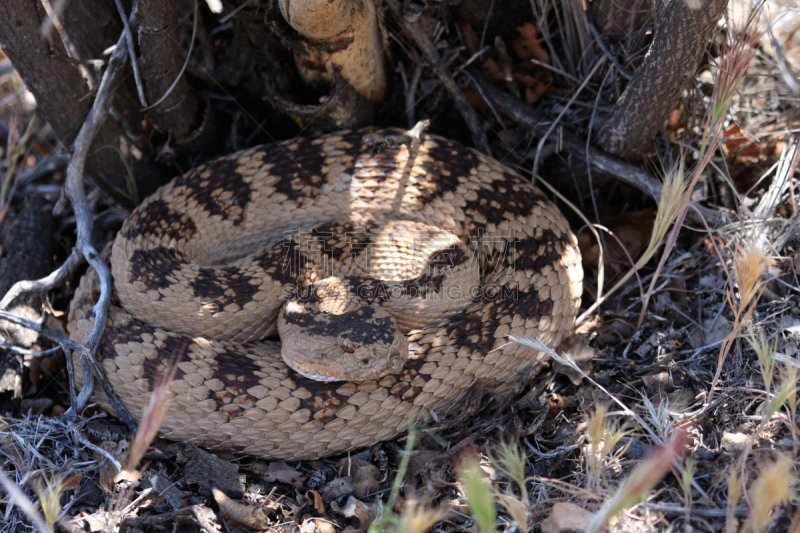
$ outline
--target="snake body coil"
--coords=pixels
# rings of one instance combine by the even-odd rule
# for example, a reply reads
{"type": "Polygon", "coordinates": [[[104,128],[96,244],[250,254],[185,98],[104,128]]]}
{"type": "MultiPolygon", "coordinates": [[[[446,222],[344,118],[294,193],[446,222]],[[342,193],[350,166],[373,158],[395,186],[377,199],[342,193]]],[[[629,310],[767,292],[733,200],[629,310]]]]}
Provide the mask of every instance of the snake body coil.
{"type": "MultiPolygon", "coordinates": [[[[542,354],[507,340],[508,335],[535,337],[556,347],[573,325],[582,289],[582,270],[576,241],[561,213],[538,189],[496,160],[431,134],[410,146],[388,147],[374,153],[361,144],[363,136],[397,132],[373,131],[333,133],[316,139],[299,139],[245,150],[213,161],[176,178],[143,202],[126,222],[113,245],[112,266],[117,294],[98,355],[114,390],[136,419],[173,360],[178,360],[167,414],[160,431],[166,438],[276,459],[315,459],[393,438],[407,429],[410,417],[457,412],[470,388],[479,382],[499,395],[507,394],[519,377],[541,362],[542,354]],[[480,266],[480,284],[464,309],[441,324],[407,332],[409,358],[400,371],[366,381],[315,381],[298,374],[281,360],[279,342],[258,339],[274,332],[258,309],[266,294],[284,291],[287,281],[280,266],[255,263],[242,268],[237,259],[279,242],[287,231],[339,223],[373,224],[404,220],[432,225],[459,236],[480,266]]],[[[98,283],[95,275],[86,275],[70,309],[69,330],[73,339],[84,343],[91,328],[98,283]]],[[[97,400],[108,405],[101,392],[97,400]]]]}

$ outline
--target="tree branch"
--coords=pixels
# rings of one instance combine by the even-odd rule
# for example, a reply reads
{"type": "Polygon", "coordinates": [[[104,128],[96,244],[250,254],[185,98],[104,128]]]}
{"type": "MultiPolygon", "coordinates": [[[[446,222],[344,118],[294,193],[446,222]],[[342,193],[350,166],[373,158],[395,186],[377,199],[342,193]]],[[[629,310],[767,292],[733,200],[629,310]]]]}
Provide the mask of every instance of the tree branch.
{"type": "Polygon", "coordinates": [[[727,4],[727,0],[672,0],[662,10],[652,43],[642,65],[636,70],[632,79],[598,131],[596,142],[604,151],[619,157],[628,158],[639,155],[648,150],[657,132],[663,128],[665,119],[670,111],[674,108],[695,72],[701,57],[727,4]]]}
{"type": "MultiPolygon", "coordinates": [[[[661,183],[645,169],[623,161],[591,146],[587,149],[585,141],[566,129],[562,129],[560,144],[562,150],[579,159],[588,161],[592,172],[609,175],[640,190],[657,201],[662,191],[661,183]]],[[[476,87],[481,95],[490,100],[490,104],[512,119],[528,128],[535,137],[541,137],[549,132],[551,122],[541,114],[490,83],[477,69],[470,68],[469,72],[476,87]]],[[[718,226],[726,222],[722,212],[696,205],[699,212],[711,226],[718,226]]],[[[699,221],[699,217],[690,216],[690,219],[699,221]]]]}
{"type": "MultiPolygon", "coordinates": [[[[55,340],[70,350],[77,350],[89,361],[107,396],[119,415],[133,432],[136,428],[136,423],[118,399],[104,376],[102,368],[94,356],[101,341],[105,329],[112,288],[111,272],[91,243],[93,220],[84,189],[83,179],[89,149],[96,134],[107,118],[111,100],[112,88],[117,84],[128,57],[127,39],[123,31],[100,83],[95,100],[74,142],[72,158],[68,164],[64,189],[66,195],[73,207],[77,228],[77,241],[73,252],[62,266],[47,277],[37,281],[22,281],[14,285],[0,302],[0,307],[7,305],[17,296],[26,292],[52,286],[61,280],[79,264],[82,256],[97,272],[101,283],[101,292],[94,309],[95,321],[85,347],[66,339],[55,340]]],[[[35,323],[4,313],[1,317],[49,336],[44,329],[35,323]]],[[[76,402],[70,408],[75,414],[79,413],[83,406],[76,402]]],[[[74,398],[74,383],[70,382],[70,396],[74,398]]],[[[55,210],[63,209],[63,196],[55,210]]],[[[88,396],[82,392],[81,397],[88,396]]]]}

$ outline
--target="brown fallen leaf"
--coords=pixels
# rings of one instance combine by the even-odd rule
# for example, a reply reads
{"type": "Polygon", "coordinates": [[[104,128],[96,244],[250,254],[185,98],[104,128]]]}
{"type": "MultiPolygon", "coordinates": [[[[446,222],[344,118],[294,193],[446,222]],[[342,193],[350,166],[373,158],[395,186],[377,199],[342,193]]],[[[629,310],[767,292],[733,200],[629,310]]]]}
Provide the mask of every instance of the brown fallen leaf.
{"type": "MultiPolygon", "coordinates": [[[[605,239],[606,247],[603,259],[605,267],[614,267],[620,264],[623,272],[631,267],[629,256],[635,261],[640,253],[645,249],[650,239],[656,212],[652,209],[626,215],[601,218],[601,225],[607,228],[616,238],[610,236],[606,233],[605,239]]],[[[593,234],[589,232],[583,232],[579,238],[579,245],[585,266],[590,266],[595,273],[600,255],[600,248],[593,234]]]]}
{"type": "Polygon", "coordinates": [[[314,518],[306,518],[300,526],[301,533],[336,533],[336,526],[328,520],[314,517],[314,518]]]}
{"type": "MultiPolygon", "coordinates": [[[[105,440],[100,443],[99,447],[108,453],[117,460],[119,464],[125,464],[128,455],[129,443],[126,439],[118,442],[110,440],[105,440]]],[[[114,493],[115,478],[118,472],[116,466],[108,460],[100,469],[99,474],[99,486],[105,493],[109,495],[114,493]]],[[[95,451],[93,454],[97,459],[103,456],[95,451]]]]}
{"type": "Polygon", "coordinates": [[[761,154],[760,147],[751,136],[742,131],[737,124],[732,124],[725,129],[725,140],[723,145],[728,155],[731,156],[741,155],[748,156],[757,156],[761,154]]]}
{"type": "Polygon", "coordinates": [[[521,59],[535,59],[546,64],[550,64],[550,58],[549,54],[540,44],[545,40],[542,38],[536,38],[539,32],[537,26],[529,22],[526,22],[516,28],[520,36],[513,42],[513,47],[517,55],[521,59]]]}
{"type": "Polygon", "coordinates": [[[457,23],[464,44],[467,48],[470,54],[476,54],[480,49],[480,40],[470,24],[463,20],[459,20],[457,23]]]}
{"type": "Polygon", "coordinates": [[[336,501],[331,502],[331,508],[336,512],[348,518],[354,517],[359,520],[359,528],[354,530],[348,527],[343,531],[351,531],[355,533],[362,533],[367,530],[372,521],[376,519],[378,514],[377,506],[373,506],[369,507],[351,495],[344,506],[339,506],[336,501]]]}
{"type": "Polygon", "coordinates": [[[77,473],[70,476],[63,480],[62,485],[62,490],[66,491],[75,489],[79,487],[81,482],[83,478],[83,474],[77,473]]]}
{"type": "Polygon", "coordinates": [[[286,464],[287,463],[283,461],[270,462],[267,467],[266,472],[262,474],[265,480],[271,483],[277,481],[284,483],[291,484],[297,487],[301,486],[304,479],[305,479],[300,472],[286,464]]]}
{"type": "Polygon", "coordinates": [[[260,507],[249,504],[242,504],[231,499],[220,490],[213,486],[212,494],[220,509],[220,513],[224,518],[232,520],[251,528],[258,529],[266,529],[269,524],[269,519],[266,513],[260,507]]]}
{"type": "Polygon", "coordinates": [[[343,459],[338,463],[340,477],[346,474],[352,481],[355,497],[362,498],[379,488],[379,482],[382,476],[380,471],[376,466],[365,460],[358,458],[343,459]]]}
{"type": "Polygon", "coordinates": [[[325,502],[329,502],[340,499],[340,498],[354,494],[355,490],[352,480],[348,477],[340,477],[331,481],[324,486],[321,492],[321,496],[325,502]]]}
{"type": "Polygon", "coordinates": [[[313,508],[316,512],[321,514],[325,512],[325,506],[322,498],[320,494],[313,490],[309,490],[306,492],[306,496],[311,503],[313,508]]]}

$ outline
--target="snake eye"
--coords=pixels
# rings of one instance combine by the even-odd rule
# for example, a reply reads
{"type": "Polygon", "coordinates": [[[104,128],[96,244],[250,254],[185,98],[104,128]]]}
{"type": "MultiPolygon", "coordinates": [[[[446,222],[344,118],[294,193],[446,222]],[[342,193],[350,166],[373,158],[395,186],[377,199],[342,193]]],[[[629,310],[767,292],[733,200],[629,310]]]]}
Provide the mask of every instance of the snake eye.
{"type": "Polygon", "coordinates": [[[341,339],[339,344],[342,350],[343,350],[348,353],[354,353],[357,346],[354,342],[348,339],[341,339]]]}

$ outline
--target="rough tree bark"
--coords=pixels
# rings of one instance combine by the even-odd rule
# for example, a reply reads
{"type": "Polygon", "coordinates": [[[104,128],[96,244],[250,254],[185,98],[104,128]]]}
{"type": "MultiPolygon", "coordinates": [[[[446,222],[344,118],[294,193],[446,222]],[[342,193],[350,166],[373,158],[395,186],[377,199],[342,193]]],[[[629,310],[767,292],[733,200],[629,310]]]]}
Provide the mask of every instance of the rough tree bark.
{"type": "MultiPolygon", "coordinates": [[[[35,279],[46,275],[51,269],[53,263],[55,219],[45,206],[46,202],[33,194],[16,215],[9,214],[3,222],[0,231],[0,294],[5,294],[13,284],[22,279],[35,279]]],[[[41,320],[42,294],[28,294],[14,302],[9,311],[30,320],[41,320]]],[[[30,348],[38,337],[37,333],[3,321],[0,331],[3,337],[18,346],[30,348]]]]}
{"type": "MultiPolygon", "coordinates": [[[[91,93],[91,87],[78,62],[71,57],[60,35],[53,29],[47,39],[41,36],[40,29],[45,13],[39,0],[21,0],[12,2],[0,2],[0,45],[37,101],[39,114],[50,123],[56,136],[66,147],[71,144],[84,121],[92,102],[87,96],[91,93]]],[[[132,207],[138,202],[130,187],[130,172],[135,176],[154,176],[153,167],[143,159],[142,150],[131,140],[117,123],[109,120],[98,134],[91,148],[91,156],[87,164],[87,173],[122,205],[132,207]]],[[[101,16],[96,18],[87,18],[82,23],[91,26],[92,21],[108,20],[101,16]]],[[[144,187],[144,193],[153,187],[144,187]]]]}
{"type": "Polygon", "coordinates": [[[198,116],[206,106],[202,106],[194,94],[190,92],[188,83],[182,74],[183,52],[177,37],[179,3],[175,1],[138,1],[138,40],[141,53],[141,65],[147,103],[151,106],[164,99],[148,112],[149,119],[159,131],[172,133],[174,140],[180,144],[187,142],[196,134],[197,125],[202,122],[198,116]]]}
{"type": "MultiPolygon", "coordinates": [[[[105,50],[116,44],[123,27],[119,13],[113,1],[103,0],[83,0],[69,3],[60,18],[61,26],[69,39],[70,47],[82,61],[101,59],[105,50]]],[[[135,138],[141,134],[142,130],[143,115],[134,84],[130,79],[115,88],[114,101],[114,115],[122,130],[126,132],[128,137],[135,138]]],[[[121,0],[126,13],[130,11],[130,0],[121,0]]],[[[108,124],[106,128],[116,129],[116,125],[108,124]]]]}
{"type": "Polygon", "coordinates": [[[665,118],[677,103],[695,71],[701,57],[727,4],[727,0],[671,0],[660,12],[654,38],[648,53],[620,98],[600,128],[596,139],[597,145],[609,153],[626,158],[637,156],[649,148],[656,133],[663,127],[665,118]]]}

